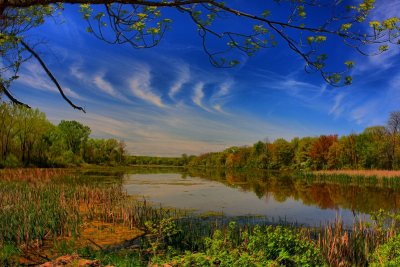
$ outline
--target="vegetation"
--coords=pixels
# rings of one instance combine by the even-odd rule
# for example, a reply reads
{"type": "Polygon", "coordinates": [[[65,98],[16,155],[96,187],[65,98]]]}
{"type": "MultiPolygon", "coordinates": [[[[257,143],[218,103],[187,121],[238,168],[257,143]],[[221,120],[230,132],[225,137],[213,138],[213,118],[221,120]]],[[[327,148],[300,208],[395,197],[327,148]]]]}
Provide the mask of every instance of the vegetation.
{"type": "MultiPolygon", "coordinates": [[[[175,266],[261,266],[322,266],[324,263],[323,257],[317,247],[298,232],[287,228],[268,226],[264,227],[256,226],[251,230],[247,229],[239,229],[235,222],[231,222],[225,231],[216,230],[211,237],[204,238],[205,247],[205,251],[194,253],[187,252],[186,254],[173,257],[166,261],[175,266]]],[[[166,260],[155,257],[151,261],[161,264],[166,260]]]]}
{"type": "Polygon", "coordinates": [[[399,251],[400,243],[400,234],[397,234],[399,235],[393,237],[386,243],[378,247],[377,249],[372,256],[372,259],[371,266],[385,266],[390,267],[399,266],[400,264],[400,249],[399,251]]]}
{"type": "Polygon", "coordinates": [[[287,169],[306,170],[347,169],[374,169],[395,170],[400,168],[400,141],[399,128],[400,124],[393,125],[393,121],[400,120],[400,112],[391,112],[387,126],[376,126],[367,128],[360,134],[353,133],[339,137],[336,135],[322,135],[318,137],[313,137],[293,138],[290,142],[281,138],[277,139],[273,142],[257,142],[251,147],[231,147],[221,152],[204,154],[190,159],[188,165],[192,167],[237,169],[248,168],[253,168],[283,170],[287,169]]]}
{"type": "Polygon", "coordinates": [[[100,165],[142,165],[177,166],[192,168],[247,169],[286,170],[299,170],[306,171],[310,170],[355,169],[376,169],[393,170],[400,169],[400,124],[395,123],[400,117],[400,112],[392,112],[389,118],[387,127],[379,126],[369,127],[359,134],[354,133],[339,137],[335,135],[322,135],[318,137],[312,137],[294,138],[290,141],[280,138],[272,142],[257,142],[251,147],[230,147],[221,152],[208,153],[198,156],[188,156],[184,154],[180,157],[127,156],[123,142],[113,139],[96,139],[90,138],[90,128],[76,121],[61,121],[58,125],[54,125],[47,120],[45,114],[39,111],[4,103],[0,107],[0,167],[37,166],[72,166],[86,163],[100,165]]]}
{"type": "Polygon", "coordinates": [[[399,254],[398,237],[398,216],[381,211],[374,214],[373,223],[360,222],[355,224],[352,229],[345,228],[340,220],[320,228],[302,228],[286,225],[249,224],[243,219],[233,222],[229,219],[220,216],[200,217],[177,211],[151,207],[130,197],[122,191],[122,172],[118,171],[105,175],[95,171],[90,171],[90,177],[61,169],[5,169],[0,174],[0,264],[8,266],[42,262],[48,259],[54,259],[60,255],[76,253],[85,258],[99,259],[104,263],[119,266],[148,266],[149,262],[154,265],[167,263],[173,266],[340,266],[363,266],[370,264],[389,266],[396,266],[399,254]],[[95,236],[104,236],[112,241],[124,242],[119,236],[134,238],[145,234],[133,249],[126,249],[122,246],[96,239],[95,236]],[[138,227],[143,232],[137,232],[138,227]]]}
{"type": "Polygon", "coordinates": [[[37,166],[50,167],[77,165],[85,163],[98,164],[122,164],[126,153],[124,143],[113,139],[95,139],[89,138],[90,132],[90,128],[76,121],[61,121],[57,126],[48,121],[44,113],[38,110],[34,110],[10,104],[2,103],[0,107],[0,167],[37,166]]]}

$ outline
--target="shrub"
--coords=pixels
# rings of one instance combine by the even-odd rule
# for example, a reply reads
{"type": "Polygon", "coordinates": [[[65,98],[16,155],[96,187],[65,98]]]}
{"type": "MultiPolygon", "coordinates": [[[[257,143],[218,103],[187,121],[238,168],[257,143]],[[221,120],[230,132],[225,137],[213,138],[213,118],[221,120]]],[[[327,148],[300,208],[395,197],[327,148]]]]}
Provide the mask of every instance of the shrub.
{"type": "Polygon", "coordinates": [[[161,264],[168,262],[175,266],[259,266],[321,266],[325,265],[321,253],[311,241],[301,236],[300,233],[292,229],[278,226],[277,227],[269,226],[263,227],[257,226],[252,230],[248,230],[239,229],[235,222],[231,222],[226,231],[216,230],[211,238],[206,238],[205,243],[206,247],[205,251],[196,253],[190,252],[167,259],[152,258],[153,263],[161,264]]]}
{"type": "Polygon", "coordinates": [[[11,154],[6,157],[6,158],[3,162],[4,167],[8,167],[13,168],[18,167],[23,165],[21,163],[15,155],[11,154]]]}
{"type": "Polygon", "coordinates": [[[391,267],[400,266],[400,234],[397,234],[399,235],[393,237],[386,243],[378,247],[375,251],[372,256],[371,266],[382,266],[391,267]]]}

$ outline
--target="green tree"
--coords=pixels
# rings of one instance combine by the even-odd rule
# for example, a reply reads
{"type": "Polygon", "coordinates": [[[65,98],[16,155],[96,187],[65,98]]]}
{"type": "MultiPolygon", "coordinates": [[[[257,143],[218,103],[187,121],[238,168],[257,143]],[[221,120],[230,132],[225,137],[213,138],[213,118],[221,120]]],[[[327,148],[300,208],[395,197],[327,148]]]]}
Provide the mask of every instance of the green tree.
{"type": "Polygon", "coordinates": [[[376,54],[384,53],[394,45],[399,44],[399,17],[387,17],[380,21],[370,18],[370,14],[375,5],[375,0],[363,0],[353,4],[347,1],[301,0],[286,0],[268,1],[260,8],[252,13],[236,8],[233,2],[226,3],[213,0],[158,0],[150,1],[126,0],[122,1],[104,0],[0,0],[0,53],[4,63],[0,75],[0,91],[15,103],[22,104],[10,94],[8,89],[13,81],[17,79],[21,64],[32,57],[36,59],[64,98],[73,107],[84,111],[83,107],[78,107],[67,98],[56,78],[37,52],[34,44],[28,38],[30,30],[41,25],[62,11],[62,4],[80,4],[82,15],[88,26],[87,31],[100,39],[112,44],[130,44],[136,48],[146,48],[156,46],[171,27],[173,18],[164,15],[167,8],[179,11],[176,15],[187,16],[197,28],[205,53],[209,56],[211,64],[222,67],[232,67],[239,64],[237,51],[251,56],[261,49],[274,47],[281,43],[288,46],[294,54],[304,60],[306,71],[320,73],[329,84],[336,85],[352,84],[352,77],[348,74],[355,64],[343,57],[343,68],[331,72],[328,63],[329,54],[325,53],[327,43],[343,42],[351,48],[363,54],[369,53],[376,54]],[[231,21],[239,21],[244,25],[248,25],[247,30],[239,31],[231,21]],[[309,19],[315,13],[327,15],[318,23],[309,19]],[[208,45],[211,40],[221,41],[217,51],[208,45]],[[276,14],[272,13],[277,9],[281,10],[276,14]]]}
{"type": "Polygon", "coordinates": [[[5,103],[0,104],[0,150],[1,148],[0,161],[4,161],[7,157],[10,154],[14,136],[18,133],[15,127],[15,119],[16,107],[5,103]]]}
{"type": "Polygon", "coordinates": [[[72,151],[75,155],[80,155],[80,151],[83,146],[87,141],[89,137],[91,131],[89,127],[85,126],[80,123],[76,121],[67,121],[63,120],[59,123],[58,127],[61,131],[62,137],[68,150],[72,151]]]}
{"type": "Polygon", "coordinates": [[[294,152],[292,147],[290,143],[284,139],[282,138],[278,138],[280,139],[276,139],[273,143],[273,147],[272,158],[273,164],[275,168],[282,168],[289,167],[291,164],[294,156],[294,152]]]}
{"type": "Polygon", "coordinates": [[[38,109],[33,110],[23,107],[18,109],[18,114],[16,114],[17,119],[16,124],[18,134],[17,135],[20,148],[20,152],[21,162],[27,165],[31,162],[31,156],[35,153],[34,149],[36,145],[42,137],[46,130],[46,127],[48,123],[44,113],[39,111],[38,109]]]}
{"type": "Polygon", "coordinates": [[[300,169],[309,169],[311,165],[310,149],[315,140],[315,138],[309,137],[305,137],[298,140],[297,148],[295,151],[294,162],[295,160],[295,166],[300,169]]]}

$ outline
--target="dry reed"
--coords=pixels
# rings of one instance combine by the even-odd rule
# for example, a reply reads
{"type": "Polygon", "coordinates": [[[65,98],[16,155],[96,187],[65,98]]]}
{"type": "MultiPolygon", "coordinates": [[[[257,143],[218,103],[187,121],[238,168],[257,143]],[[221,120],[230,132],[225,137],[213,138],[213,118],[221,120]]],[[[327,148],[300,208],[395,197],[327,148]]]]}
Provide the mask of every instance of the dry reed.
{"type": "Polygon", "coordinates": [[[322,170],[318,171],[314,171],[313,174],[318,175],[340,175],[359,176],[369,177],[386,178],[400,178],[400,170],[322,170]]]}

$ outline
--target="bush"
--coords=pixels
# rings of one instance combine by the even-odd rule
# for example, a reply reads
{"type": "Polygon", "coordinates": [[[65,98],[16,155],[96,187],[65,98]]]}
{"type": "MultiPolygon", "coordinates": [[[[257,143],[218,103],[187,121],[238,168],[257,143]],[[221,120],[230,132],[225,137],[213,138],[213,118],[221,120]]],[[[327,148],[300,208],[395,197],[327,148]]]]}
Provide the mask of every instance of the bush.
{"type": "Polygon", "coordinates": [[[153,258],[153,263],[161,264],[168,262],[175,266],[251,266],[321,266],[325,265],[321,253],[311,241],[303,237],[297,231],[287,228],[278,226],[276,227],[270,226],[264,227],[256,226],[252,231],[239,229],[235,223],[231,222],[228,227],[227,231],[216,230],[211,238],[205,238],[206,251],[197,253],[187,252],[183,255],[179,255],[168,259],[153,258]]]}
{"type": "Polygon", "coordinates": [[[2,164],[4,167],[8,167],[13,168],[22,166],[21,162],[18,159],[15,155],[11,154],[7,156],[5,160],[4,160],[2,164]]]}
{"type": "Polygon", "coordinates": [[[399,235],[393,237],[386,243],[378,247],[375,251],[372,256],[372,259],[371,266],[382,266],[391,267],[400,266],[400,234],[397,234],[399,235]]]}
{"type": "Polygon", "coordinates": [[[20,251],[15,245],[6,243],[8,244],[1,245],[0,243],[0,265],[3,266],[19,266],[18,262],[19,256],[21,252],[20,251]]]}

